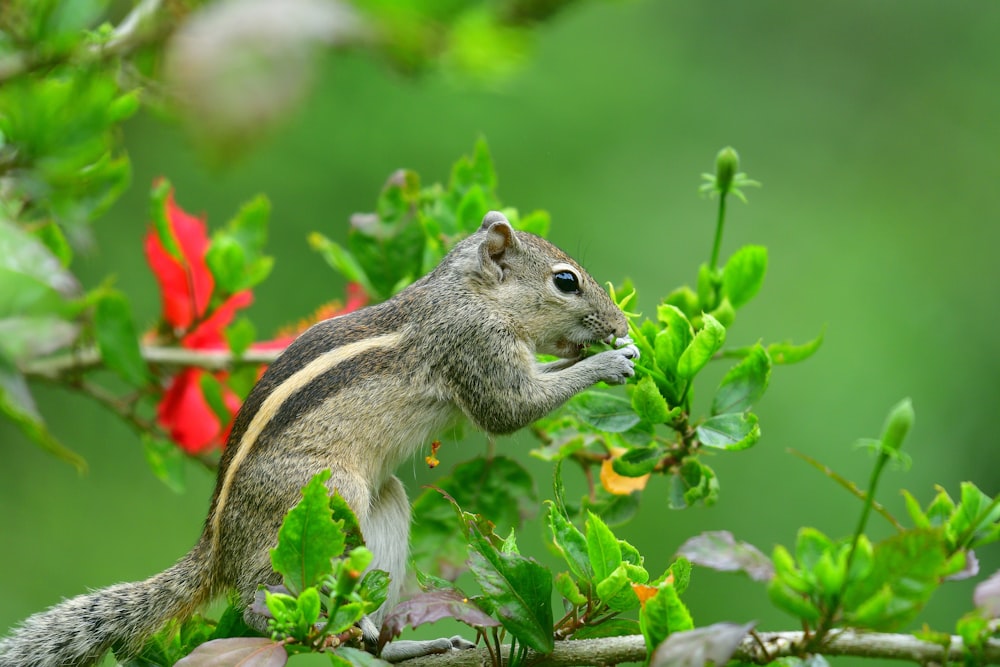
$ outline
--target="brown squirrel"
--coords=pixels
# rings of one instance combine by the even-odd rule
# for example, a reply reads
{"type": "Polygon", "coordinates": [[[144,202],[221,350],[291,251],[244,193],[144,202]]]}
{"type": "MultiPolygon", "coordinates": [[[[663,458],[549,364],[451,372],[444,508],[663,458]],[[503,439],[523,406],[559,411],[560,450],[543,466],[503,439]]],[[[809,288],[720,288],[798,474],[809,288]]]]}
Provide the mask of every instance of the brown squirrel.
{"type": "MultiPolygon", "coordinates": [[[[329,489],[337,489],[357,515],[367,546],[376,556],[371,566],[391,573],[392,586],[385,610],[398,598],[407,560],[410,511],[403,485],[392,472],[445,425],[463,415],[479,428],[493,434],[508,434],[538,419],[596,382],[621,383],[634,374],[633,363],[639,352],[627,337],[626,318],[604,291],[573,259],[544,239],[514,229],[501,213],[489,212],[477,232],[456,245],[434,270],[386,302],[318,323],[300,335],[265,372],[238,412],[222,458],[209,513],[197,544],[172,567],[144,581],[114,585],[69,599],[27,619],[0,643],[0,667],[63,667],[95,664],[111,648],[121,660],[136,654],[149,636],[172,618],[185,617],[214,597],[235,589],[246,607],[245,618],[252,627],[266,632],[267,621],[249,608],[260,585],[281,583],[268,558],[285,513],[300,499],[300,489],[318,472],[330,469],[329,489]],[[614,344],[615,348],[582,358],[584,347],[599,340],[614,344]],[[562,359],[542,365],[535,353],[557,355],[562,359]]],[[[390,643],[382,653],[391,660],[471,645],[457,637],[430,642],[390,643]]],[[[377,635],[381,613],[361,624],[367,642],[377,635]]]]}

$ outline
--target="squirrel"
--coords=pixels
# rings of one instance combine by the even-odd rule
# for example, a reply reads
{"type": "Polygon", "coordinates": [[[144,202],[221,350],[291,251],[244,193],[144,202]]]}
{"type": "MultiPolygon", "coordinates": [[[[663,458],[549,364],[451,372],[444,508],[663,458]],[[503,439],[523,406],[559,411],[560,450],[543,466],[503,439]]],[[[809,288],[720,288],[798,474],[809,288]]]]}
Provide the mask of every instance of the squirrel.
{"type": "MultiPolygon", "coordinates": [[[[266,633],[268,620],[250,610],[259,586],[281,583],[268,558],[285,515],[299,500],[301,488],[318,472],[331,469],[328,488],[339,492],[358,517],[363,537],[375,557],[370,567],[387,571],[391,577],[389,600],[360,626],[367,645],[375,643],[382,614],[399,596],[407,562],[410,510],[404,487],[393,471],[439,430],[463,415],[489,434],[508,434],[538,419],[597,382],[621,384],[633,375],[638,350],[627,336],[626,317],[594,279],[570,257],[543,238],[515,229],[501,213],[492,211],[476,232],[455,245],[434,270],[385,302],[315,324],[299,336],[265,371],[236,415],[220,464],[208,516],[196,545],[172,567],[144,581],[114,585],[69,599],[27,619],[0,643],[0,667],[92,666],[111,649],[121,661],[137,654],[149,636],[172,619],[187,617],[203,604],[228,591],[237,591],[249,626],[266,633]],[[585,346],[603,340],[614,348],[583,357],[585,346]],[[538,363],[536,353],[559,356],[558,361],[538,363]]],[[[390,642],[382,656],[395,660],[472,645],[457,637],[429,642],[390,642]]]]}

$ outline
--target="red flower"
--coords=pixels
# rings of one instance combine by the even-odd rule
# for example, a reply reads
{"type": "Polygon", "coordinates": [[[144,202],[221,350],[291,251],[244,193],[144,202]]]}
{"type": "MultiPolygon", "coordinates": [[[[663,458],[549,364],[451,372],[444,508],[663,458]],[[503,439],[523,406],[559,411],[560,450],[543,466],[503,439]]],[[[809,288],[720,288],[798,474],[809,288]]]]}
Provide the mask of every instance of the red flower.
{"type": "MultiPolygon", "coordinates": [[[[223,331],[232,322],[235,312],[252,304],[253,294],[247,289],[218,302],[224,296],[215,294],[215,282],[205,258],[210,245],[204,219],[189,215],[177,206],[171,189],[165,201],[165,217],[180,250],[181,258],[177,259],[168,253],[156,230],[151,228],[145,239],[146,257],[160,287],[163,303],[163,318],[184,348],[195,350],[223,350],[228,348],[223,331]]],[[[199,454],[224,445],[234,417],[242,401],[225,383],[228,374],[189,366],[170,379],[157,409],[157,422],[183,450],[191,454],[199,454]],[[224,424],[205,398],[202,381],[210,373],[222,386],[222,401],[229,415],[224,424]]],[[[303,330],[316,321],[353,311],[365,305],[368,298],[358,285],[349,284],[347,302],[342,308],[337,301],[320,308],[313,317],[272,340],[255,343],[251,348],[268,350],[283,349],[303,330]]]]}

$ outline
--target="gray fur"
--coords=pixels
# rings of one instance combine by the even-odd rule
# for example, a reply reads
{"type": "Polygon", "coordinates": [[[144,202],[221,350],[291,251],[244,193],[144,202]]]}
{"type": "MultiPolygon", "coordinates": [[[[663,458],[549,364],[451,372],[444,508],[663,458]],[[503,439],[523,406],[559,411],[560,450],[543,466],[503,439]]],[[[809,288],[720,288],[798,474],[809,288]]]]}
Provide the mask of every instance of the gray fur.
{"type": "MultiPolygon", "coordinates": [[[[29,618],[0,644],[0,667],[90,666],[112,647],[120,657],[132,655],[168,619],[188,615],[213,596],[235,589],[248,607],[246,618],[252,626],[266,630],[266,622],[248,610],[259,585],[279,583],[268,560],[283,516],[300,498],[300,489],[316,472],[331,469],[330,488],[338,490],[356,513],[377,567],[390,571],[393,582],[388,608],[397,599],[406,566],[410,515],[404,489],[392,471],[451,421],[464,415],[485,432],[510,433],[541,417],[598,381],[621,383],[633,374],[634,347],[629,345],[580,359],[582,347],[592,342],[626,337],[626,319],[600,286],[567,255],[543,239],[512,229],[502,214],[490,212],[479,231],[457,245],[432,272],[389,301],[314,325],[299,337],[261,378],[238,413],[223,457],[205,529],[196,547],[172,568],[145,581],[117,585],[74,598],[29,618]],[[579,279],[579,292],[566,295],[553,284],[554,265],[568,265],[579,279]],[[559,355],[563,360],[545,365],[536,363],[535,352],[559,355]]],[[[427,644],[427,651],[463,645],[463,641],[444,640],[427,644]]],[[[380,617],[362,626],[371,641],[380,617]]],[[[409,655],[421,648],[405,645],[399,653],[409,655]]]]}

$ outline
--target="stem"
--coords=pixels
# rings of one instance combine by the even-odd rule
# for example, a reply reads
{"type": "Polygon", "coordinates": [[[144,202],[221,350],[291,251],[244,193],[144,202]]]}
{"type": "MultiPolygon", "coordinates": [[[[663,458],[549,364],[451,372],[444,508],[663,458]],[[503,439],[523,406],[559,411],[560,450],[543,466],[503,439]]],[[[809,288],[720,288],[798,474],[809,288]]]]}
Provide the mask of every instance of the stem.
{"type": "Polygon", "coordinates": [[[714,272],[718,264],[718,260],[720,252],[725,219],[727,193],[720,193],[717,223],[710,264],[710,269],[714,272]]]}

